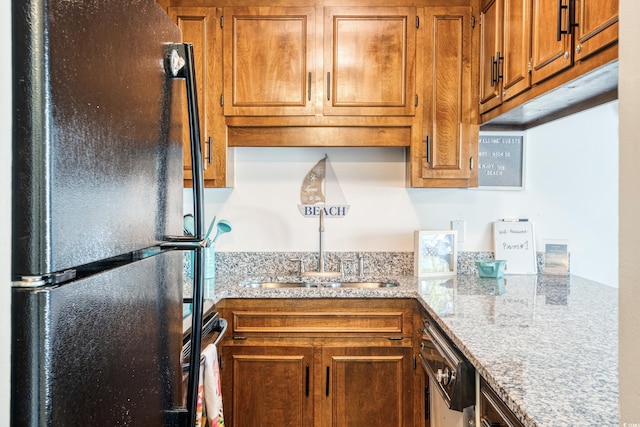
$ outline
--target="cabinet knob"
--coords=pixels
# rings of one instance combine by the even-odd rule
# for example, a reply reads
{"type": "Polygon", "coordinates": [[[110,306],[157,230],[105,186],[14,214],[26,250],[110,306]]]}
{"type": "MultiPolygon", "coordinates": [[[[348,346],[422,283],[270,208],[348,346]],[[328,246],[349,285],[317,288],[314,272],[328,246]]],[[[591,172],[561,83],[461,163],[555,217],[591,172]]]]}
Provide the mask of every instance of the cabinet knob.
{"type": "Polygon", "coordinates": [[[576,53],[578,53],[578,55],[581,51],[581,46],[582,45],[578,44],[575,49],[576,53]]]}

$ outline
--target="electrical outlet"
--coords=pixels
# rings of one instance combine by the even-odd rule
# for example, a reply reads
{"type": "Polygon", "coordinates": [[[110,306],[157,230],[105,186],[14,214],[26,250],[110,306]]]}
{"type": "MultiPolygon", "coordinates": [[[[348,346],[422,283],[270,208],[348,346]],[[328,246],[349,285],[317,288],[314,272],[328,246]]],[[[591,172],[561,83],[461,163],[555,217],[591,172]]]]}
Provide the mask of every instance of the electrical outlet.
{"type": "Polygon", "coordinates": [[[465,231],[466,225],[464,220],[452,220],[451,223],[451,229],[457,231],[457,236],[458,242],[464,242],[465,240],[465,231]]]}

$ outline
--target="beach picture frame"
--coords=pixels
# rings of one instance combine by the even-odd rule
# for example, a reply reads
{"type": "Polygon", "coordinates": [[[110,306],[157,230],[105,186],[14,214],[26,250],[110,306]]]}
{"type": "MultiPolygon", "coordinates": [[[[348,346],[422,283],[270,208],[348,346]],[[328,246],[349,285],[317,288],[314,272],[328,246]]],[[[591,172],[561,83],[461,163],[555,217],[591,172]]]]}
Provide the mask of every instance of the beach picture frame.
{"type": "Polygon", "coordinates": [[[451,230],[437,231],[429,230],[416,230],[414,236],[414,276],[421,277],[453,276],[457,274],[457,230],[451,230]]]}

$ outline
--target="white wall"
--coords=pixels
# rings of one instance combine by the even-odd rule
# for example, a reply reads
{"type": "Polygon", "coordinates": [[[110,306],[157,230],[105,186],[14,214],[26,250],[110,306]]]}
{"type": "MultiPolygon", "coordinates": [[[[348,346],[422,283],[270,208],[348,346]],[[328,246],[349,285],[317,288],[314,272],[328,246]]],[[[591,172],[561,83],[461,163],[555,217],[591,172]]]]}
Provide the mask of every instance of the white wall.
{"type": "MultiPolygon", "coordinates": [[[[572,273],[617,287],[617,175],[618,103],[614,102],[527,131],[526,139],[526,189],[522,191],[501,191],[470,189],[406,189],[404,183],[404,150],[400,148],[236,148],[236,180],[234,189],[205,189],[206,223],[215,214],[232,222],[234,231],[219,240],[218,251],[316,251],[318,230],[317,220],[302,217],[297,209],[302,180],[311,167],[327,153],[345,196],[351,207],[347,217],[340,219],[328,219],[325,223],[325,249],[329,251],[413,251],[413,230],[422,229],[449,229],[451,219],[466,220],[466,238],[459,250],[492,250],[491,222],[501,217],[525,217],[534,221],[539,249],[544,239],[568,239],[572,256],[572,273]]],[[[185,190],[185,210],[191,211],[190,192],[185,190]]]]}
{"type": "MultiPolygon", "coordinates": [[[[11,225],[10,219],[11,190],[11,67],[3,67],[3,76],[0,80],[0,130],[0,219],[0,261],[0,425],[9,426],[10,378],[10,249],[11,225]]],[[[4,53],[5,58],[11,55],[11,22],[10,17],[11,1],[0,1],[0,51],[4,53]]]]}

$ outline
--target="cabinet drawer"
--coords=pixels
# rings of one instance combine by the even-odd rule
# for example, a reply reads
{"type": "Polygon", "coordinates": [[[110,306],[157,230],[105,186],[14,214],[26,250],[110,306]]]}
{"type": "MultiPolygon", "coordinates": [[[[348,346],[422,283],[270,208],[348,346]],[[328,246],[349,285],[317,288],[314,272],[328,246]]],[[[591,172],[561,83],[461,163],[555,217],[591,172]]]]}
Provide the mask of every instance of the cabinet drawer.
{"type": "Polygon", "coordinates": [[[304,333],[308,334],[347,333],[367,333],[404,334],[404,325],[407,320],[405,311],[365,312],[340,311],[330,312],[307,312],[297,311],[281,312],[259,311],[233,311],[233,332],[241,334],[254,333],[304,333]]]}

